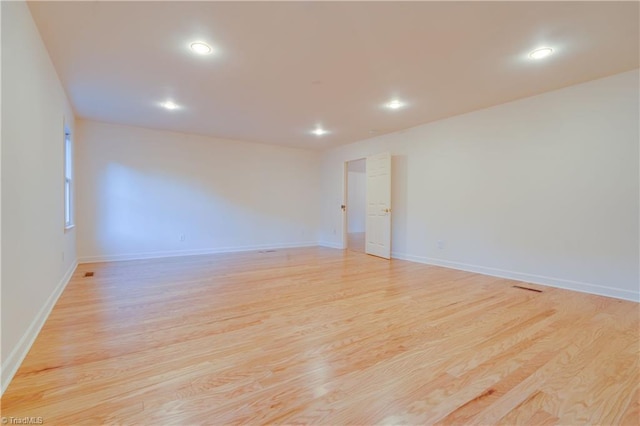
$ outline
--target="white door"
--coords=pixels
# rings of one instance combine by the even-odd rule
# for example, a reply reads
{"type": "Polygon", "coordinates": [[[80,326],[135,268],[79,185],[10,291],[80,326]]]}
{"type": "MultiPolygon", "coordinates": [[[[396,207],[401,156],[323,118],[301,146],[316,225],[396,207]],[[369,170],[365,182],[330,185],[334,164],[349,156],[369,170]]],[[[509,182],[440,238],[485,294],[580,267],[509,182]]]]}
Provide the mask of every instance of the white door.
{"type": "Polygon", "coordinates": [[[391,249],[391,155],[388,153],[383,153],[371,157],[367,157],[366,168],[366,185],[367,189],[366,194],[367,211],[366,222],[366,253],[388,259],[390,259],[391,249]]]}

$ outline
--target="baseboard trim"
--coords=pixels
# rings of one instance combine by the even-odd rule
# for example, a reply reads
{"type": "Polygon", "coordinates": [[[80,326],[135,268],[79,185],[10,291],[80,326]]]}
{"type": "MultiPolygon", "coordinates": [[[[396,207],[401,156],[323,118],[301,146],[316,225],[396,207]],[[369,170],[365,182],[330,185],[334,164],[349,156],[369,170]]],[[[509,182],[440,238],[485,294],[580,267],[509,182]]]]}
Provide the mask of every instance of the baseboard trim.
{"type": "Polygon", "coordinates": [[[1,369],[1,393],[3,394],[13,378],[33,344],[59,298],[68,284],[79,262],[74,262],[66,272],[53,291],[45,303],[40,309],[29,327],[16,346],[8,356],[1,369]]]}
{"type": "Polygon", "coordinates": [[[344,249],[344,247],[342,245],[342,244],[335,243],[323,241],[322,242],[318,242],[317,245],[324,247],[338,249],[344,249]]]}
{"type": "Polygon", "coordinates": [[[401,253],[393,252],[392,257],[398,259],[471,272],[492,276],[559,288],[569,290],[609,297],[637,302],[640,302],[640,292],[635,292],[623,289],[606,287],[594,284],[532,274],[505,270],[440,259],[417,256],[401,253]]]}
{"type": "Polygon", "coordinates": [[[292,248],[313,247],[319,244],[315,241],[258,245],[202,249],[152,252],[132,253],[116,255],[108,255],[86,256],[79,257],[78,262],[80,264],[88,263],[107,262],[150,259],[172,257],[228,253],[281,249],[292,248]]]}

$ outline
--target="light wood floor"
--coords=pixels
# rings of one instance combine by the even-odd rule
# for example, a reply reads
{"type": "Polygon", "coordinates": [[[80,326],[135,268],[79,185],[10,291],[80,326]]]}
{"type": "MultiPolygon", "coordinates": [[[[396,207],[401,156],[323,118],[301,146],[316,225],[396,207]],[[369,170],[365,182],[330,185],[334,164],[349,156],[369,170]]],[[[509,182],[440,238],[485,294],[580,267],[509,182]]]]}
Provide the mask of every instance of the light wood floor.
{"type": "Polygon", "coordinates": [[[42,416],[46,424],[226,424],[230,423],[323,424],[603,424],[639,425],[639,304],[538,286],[542,293],[513,288],[513,281],[402,261],[388,261],[349,251],[311,248],[262,253],[198,256],[157,260],[80,265],[2,400],[2,416],[42,416]],[[82,278],[86,271],[96,272],[94,278],[82,278]]]}
{"type": "Polygon", "coordinates": [[[347,244],[348,249],[356,252],[365,253],[365,233],[363,232],[361,233],[348,233],[347,244]]]}

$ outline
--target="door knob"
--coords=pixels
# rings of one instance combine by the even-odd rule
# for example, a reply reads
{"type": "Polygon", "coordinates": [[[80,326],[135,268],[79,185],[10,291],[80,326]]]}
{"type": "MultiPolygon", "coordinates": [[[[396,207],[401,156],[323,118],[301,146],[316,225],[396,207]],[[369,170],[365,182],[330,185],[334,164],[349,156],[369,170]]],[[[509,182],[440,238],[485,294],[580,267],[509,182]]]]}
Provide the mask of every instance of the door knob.
{"type": "Polygon", "coordinates": [[[390,213],[391,211],[391,209],[389,208],[387,208],[383,210],[385,213],[390,213]]]}

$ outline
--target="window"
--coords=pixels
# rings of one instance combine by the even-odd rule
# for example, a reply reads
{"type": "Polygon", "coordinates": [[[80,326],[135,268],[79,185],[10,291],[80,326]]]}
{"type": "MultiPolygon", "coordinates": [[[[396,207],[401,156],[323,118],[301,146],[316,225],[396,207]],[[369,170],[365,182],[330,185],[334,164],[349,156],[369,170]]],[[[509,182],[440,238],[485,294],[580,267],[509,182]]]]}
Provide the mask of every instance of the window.
{"type": "Polygon", "coordinates": [[[65,228],[67,229],[73,227],[73,151],[73,146],[70,131],[65,128],[64,151],[64,199],[65,221],[65,228]]]}

